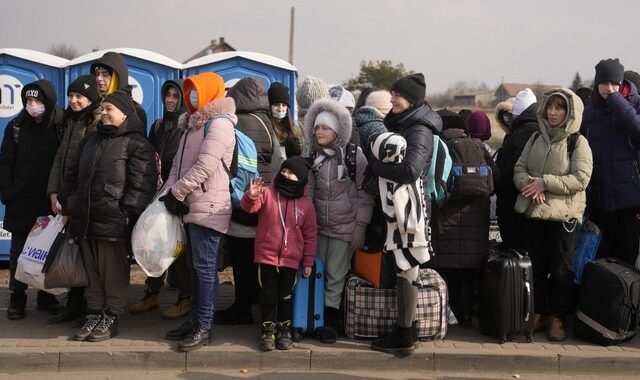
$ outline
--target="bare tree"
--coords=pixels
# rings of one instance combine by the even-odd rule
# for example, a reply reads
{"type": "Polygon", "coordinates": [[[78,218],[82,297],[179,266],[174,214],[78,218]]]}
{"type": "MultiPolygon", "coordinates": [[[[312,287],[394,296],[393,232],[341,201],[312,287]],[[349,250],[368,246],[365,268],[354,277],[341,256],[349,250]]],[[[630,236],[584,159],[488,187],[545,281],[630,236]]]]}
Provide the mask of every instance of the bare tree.
{"type": "Polygon", "coordinates": [[[69,44],[63,43],[58,43],[51,45],[47,52],[50,54],[63,58],[65,58],[70,60],[79,56],[80,55],[77,49],[69,44]]]}

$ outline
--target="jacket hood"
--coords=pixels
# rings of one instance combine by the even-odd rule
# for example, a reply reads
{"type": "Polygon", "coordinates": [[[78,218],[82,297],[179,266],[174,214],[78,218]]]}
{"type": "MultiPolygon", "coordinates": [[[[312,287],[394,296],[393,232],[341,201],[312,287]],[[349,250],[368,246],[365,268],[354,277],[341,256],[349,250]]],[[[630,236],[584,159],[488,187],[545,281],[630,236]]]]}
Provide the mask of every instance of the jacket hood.
{"type": "Polygon", "coordinates": [[[193,128],[197,129],[201,128],[211,119],[218,117],[224,117],[230,120],[235,126],[237,123],[237,118],[235,114],[235,103],[233,98],[220,98],[205,105],[199,110],[190,115],[184,112],[178,119],[178,127],[184,129],[193,128]]]}
{"type": "Polygon", "coordinates": [[[525,124],[532,122],[536,123],[538,122],[537,117],[537,112],[538,102],[533,103],[519,115],[514,118],[511,123],[510,130],[514,130],[520,127],[525,124]]]}
{"type": "Polygon", "coordinates": [[[259,110],[268,111],[269,109],[269,103],[266,91],[263,82],[259,78],[251,77],[246,77],[237,82],[234,86],[227,91],[227,97],[230,97],[234,99],[237,113],[251,113],[259,110]]]}
{"type": "Polygon", "coordinates": [[[323,98],[314,102],[309,109],[304,118],[304,130],[306,141],[312,142],[312,145],[315,141],[314,125],[317,117],[321,112],[329,112],[336,116],[339,130],[337,134],[338,142],[338,146],[343,147],[350,141],[352,132],[352,119],[349,111],[335,100],[328,98],[323,98]]]}
{"type": "Polygon", "coordinates": [[[506,131],[507,131],[509,126],[504,122],[503,115],[506,113],[511,113],[513,109],[513,103],[515,99],[513,97],[497,104],[494,110],[494,118],[498,121],[498,125],[506,131]]]}
{"type": "Polygon", "coordinates": [[[21,91],[21,97],[24,108],[23,110],[23,114],[28,115],[26,111],[26,92],[30,90],[36,90],[41,92],[44,105],[45,105],[45,113],[42,120],[46,120],[48,124],[59,122],[63,116],[63,111],[57,107],[57,97],[55,89],[52,83],[47,80],[38,80],[24,86],[21,91]]]}
{"type": "Polygon", "coordinates": [[[537,109],[537,118],[541,134],[549,141],[549,135],[547,131],[549,124],[546,117],[546,111],[547,105],[551,97],[555,95],[559,95],[567,101],[567,113],[564,123],[557,128],[561,128],[561,132],[552,139],[555,141],[565,139],[569,135],[578,132],[581,125],[584,106],[580,98],[571,90],[567,88],[558,88],[547,91],[543,94],[542,98],[538,103],[539,105],[537,109]]]}
{"type": "Polygon", "coordinates": [[[178,115],[184,113],[186,110],[183,93],[182,89],[184,80],[178,79],[176,80],[168,80],[162,85],[161,92],[161,98],[163,106],[165,116],[168,112],[166,109],[165,100],[167,91],[171,87],[177,88],[179,98],[176,110],[171,113],[178,115]]]}
{"type": "Polygon", "coordinates": [[[100,66],[106,66],[112,69],[112,71],[117,75],[112,75],[112,81],[117,80],[117,88],[110,84],[107,95],[120,89],[123,89],[128,86],[128,67],[124,56],[115,52],[107,52],[100,58],[93,63],[90,68],[90,74],[94,74],[95,67],[100,66]]]}
{"type": "Polygon", "coordinates": [[[382,114],[375,108],[370,106],[362,106],[355,111],[353,115],[354,122],[357,128],[358,127],[372,121],[378,121],[382,122],[383,118],[382,114]]]}
{"type": "MultiPolygon", "coordinates": [[[[183,99],[188,112],[192,114],[197,111],[202,109],[206,105],[217,99],[223,98],[225,91],[224,81],[222,77],[212,72],[205,72],[186,78],[183,83],[183,99]],[[190,94],[193,89],[198,93],[198,104],[196,108],[190,103],[190,94]]],[[[235,112],[235,102],[234,104],[234,114],[235,112]]]]}

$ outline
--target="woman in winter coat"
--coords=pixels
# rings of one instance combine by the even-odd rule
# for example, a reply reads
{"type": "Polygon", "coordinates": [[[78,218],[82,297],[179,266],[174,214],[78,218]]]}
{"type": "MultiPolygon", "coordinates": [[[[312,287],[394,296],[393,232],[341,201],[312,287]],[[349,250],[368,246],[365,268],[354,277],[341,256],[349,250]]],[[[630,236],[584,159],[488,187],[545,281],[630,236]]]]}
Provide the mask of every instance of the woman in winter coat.
{"type": "MultiPolygon", "coordinates": [[[[237,202],[233,206],[231,221],[226,234],[227,252],[233,268],[234,290],[235,299],[233,304],[227,309],[216,311],[214,321],[216,325],[226,325],[249,324],[254,323],[251,308],[253,303],[258,297],[258,280],[257,267],[254,263],[254,246],[258,219],[257,215],[246,213],[237,202]]],[[[251,139],[256,148],[258,174],[267,183],[271,182],[272,173],[280,167],[281,159],[276,141],[268,114],[269,107],[266,93],[262,80],[256,77],[245,77],[239,81],[227,91],[227,96],[235,100],[237,123],[235,127],[237,131],[241,132],[251,139]]]]}
{"type": "Polygon", "coordinates": [[[531,98],[526,90],[522,90],[514,101],[516,108],[512,110],[512,120],[496,159],[496,165],[501,175],[496,184],[495,192],[496,196],[496,213],[502,241],[501,248],[524,248],[525,233],[523,216],[515,212],[514,208],[519,192],[515,187],[512,180],[514,167],[531,135],[538,130],[538,121],[536,115],[537,105],[535,98],[531,98]]]}
{"type": "Polygon", "coordinates": [[[303,135],[300,127],[292,118],[290,110],[290,99],[288,87],[279,82],[273,82],[268,90],[268,98],[270,106],[270,117],[275,134],[280,144],[280,148],[284,151],[283,157],[286,158],[301,154],[304,143],[303,135]]]}
{"type": "Polygon", "coordinates": [[[640,233],[640,166],[640,96],[635,85],[624,77],[624,68],[618,59],[607,59],[599,62],[596,66],[595,80],[591,102],[585,109],[581,131],[588,141],[593,151],[593,179],[589,187],[588,205],[590,212],[590,219],[602,230],[602,240],[598,249],[597,257],[616,257],[631,265],[635,265],[639,249],[640,233]]]}
{"type": "Polygon", "coordinates": [[[331,99],[320,99],[313,103],[306,114],[304,127],[307,141],[311,144],[312,152],[310,156],[313,162],[309,178],[308,189],[317,211],[318,229],[317,255],[325,264],[325,326],[320,333],[320,338],[323,343],[335,343],[337,336],[337,326],[341,318],[340,306],[346,275],[349,269],[353,251],[363,247],[366,227],[371,221],[373,198],[362,189],[367,160],[360,148],[355,149],[355,173],[350,174],[347,162],[347,144],[350,138],[352,129],[351,116],[345,107],[331,99]]]}
{"type": "MultiPolygon", "coordinates": [[[[476,277],[476,272],[488,250],[488,242],[490,203],[489,194],[472,197],[456,198],[454,194],[433,214],[431,225],[434,256],[429,263],[443,275],[448,285],[451,308],[461,326],[470,327],[473,298],[473,282],[476,277]]],[[[438,111],[443,121],[443,130],[441,136],[448,143],[455,164],[458,158],[469,164],[490,166],[494,184],[497,178],[496,167],[489,153],[478,139],[471,138],[463,118],[454,112],[444,110],[438,111]],[[460,150],[455,151],[452,146],[461,146],[460,150]]],[[[468,182],[459,186],[464,187],[468,182]]]]}
{"type": "MultiPolygon", "coordinates": [[[[80,141],[86,136],[94,132],[98,121],[94,113],[99,104],[97,102],[98,98],[97,85],[94,75],[86,75],[79,77],[70,84],[67,90],[69,107],[65,110],[63,122],[65,126],[64,135],[56,154],[55,158],[49,177],[47,192],[51,199],[52,210],[57,214],[61,212],[61,204],[58,200],[58,194],[61,190],[64,183],[69,180],[69,168],[77,164],[80,158],[80,141]]],[[[49,323],[58,323],[71,321],[77,319],[83,311],[85,305],[84,294],[84,286],[70,289],[65,310],[49,319],[49,323]]]]}
{"type": "MultiPolygon", "coordinates": [[[[410,184],[421,178],[425,187],[433,150],[433,133],[439,133],[442,127],[441,117],[424,103],[426,86],[423,74],[417,73],[402,78],[395,82],[391,89],[391,100],[392,108],[385,118],[384,123],[388,130],[402,136],[407,142],[406,155],[401,163],[395,164],[371,160],[367,169],[371,173],[381,178],[390,180],[399,184],[410,184]]],[[[415,257],[409,253],[400,261],[396,255],[398,317],[393,333],[372,341],[371,348],[383,352],[410,355],[414,352],[413,327],[418,296],[418,290],[413,284],[419,277],[419,265],[429,261],[429,252],[420,251],[424,253],[415,257]]],[[[427,217],[431,216],[429,193],[424,191],[425,200],[424,204],[427,217]]],[[[408,242],[397,242],[409,248],[408,242]]]]}
{"type": "Polygon", "coordinates": [[[234,126],[237,122],[235,103],[232,98],[224,98],[225,87],[223,78],[213,72],[205,72],[186,79],[183,85],[184,99],[188,113],[180,118],[178,124],[184,131],[169,177],[164,188],[170,191],[161,198],[170,212],[182,216],[185,226],[191,258],[192,298],[192,307],[189,320],[176,329],[169,331],[165,339],[180,341],[179,348],[182,352],[196,349],[211,342],[211,329],[218,283],[217,266],[217,255],[221,236],[227,231],[232,212],[229,188],[229,176],[224,166],[230,167],[235,145],[234,126]]]}
{"type": "Polygon", "coordinates": [[[563,325],[563,318],[572,311],[575,292],[573,281],[573,262],[578,232],[586,205],[586,189],[590,180],[593,166],[591,149],[586,139],[577,133],[582,120],[583,105],[579,97],[569,89],[561,88],[545,92],[538,108],[539,131],[530,138],[515,166],[513,179],[516,187],[520,192],[515,207],[516,212],[526,214],[525,226],[526,230],[525,247],[532,261],[534,277],[534,330],[543,329],[543,315],[550,313],[548,334],[549,341],[563,341],[566,335],[563,325]]]}
{"type": "Polygon", "coordinates": [[[146,139],[144,126],[137,116],[130,92],[126,90],[119,90],[105,97],[102,103],[102,116],[95,132],[80,142],[80,160],[70,164],[68,182],[76,186],[64,186],[58,198],[62,206],[62,213],[71,217],[69,224],[71,236],[79,240],[80,249],[89,280],[89,285],[86,290],[87,312],[85,323],[76,333],[74,339],[80,341],[104,341],[118,334],[118,317],[123,313],[127,301],[129,282],[130,235],[135,222],[155,194],[156,186],[156,168],[153,148],[146,139]]]}
{"type": "MultiPolygon", "coordinates": [[[[12,120],[6,126],[0,152],[0,199],[5,206],[4,223],[3,228],[12,233],[10,251],[10,281],[9,286],[11,293],[6,317],[11,320],[21,319],[25,316],[26,294],[27,285],[15,279],[18,258],[25,244],[28,234],[38,217],[52,214],[51,203],[47,194],[47,181],[59,143],[62,110],[56,106],[56,93],[52,84],[44,79],[27,84],[21,91],[21,99],[25,108],[12,120]]],[[[44,292],[38,292],[38,308],[49,308],[59,304],[51,294],[44,292]]]]}

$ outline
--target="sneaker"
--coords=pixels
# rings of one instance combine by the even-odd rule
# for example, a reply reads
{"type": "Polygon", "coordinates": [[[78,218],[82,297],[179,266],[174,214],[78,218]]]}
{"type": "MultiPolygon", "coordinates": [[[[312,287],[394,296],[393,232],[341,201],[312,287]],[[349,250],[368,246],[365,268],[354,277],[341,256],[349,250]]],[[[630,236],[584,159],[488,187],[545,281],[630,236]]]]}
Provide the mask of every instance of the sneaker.
{"type": "Polygon", "coordinates": [[[13,291],[10,296],[10,298],[7,307],[7,318],[10,320],[19,320],[24,318],[26,313],[25,309],[26,307],[27,296],[24,291],[13,291]]]}
{"type": "Polygon", "coordinates": [[[171,306],[171,307],[164,311],[162,317],[165,319],[169,319],[171,320],[180,318],[186,316],[191,310],[192,302],[190,297],[185,297],[183,298],[179,298],[175,305],[171,306]]]}
{"type": "Polygon", "coordinates": [[[293,348],[291,333],[291,320],[282,322],[278,322],[277,326],[276,343],[276,348],[279,350],[289,350],[293,348]]]}
{"type": "Polygon", "coordinates": [[[155,309],[159,307],[159,294],[155,293],[148,289],[146,289],[144,297],[140,301],[135,304],[130,308],[129,313],[133,315],[136,315],[155,309]]]}
{"type": "Polygon", "coordinates": [[[555,316],[550,316],[549,320],[548,339],[550,341],[564,341],[566,338],[566,332],[564,328],[562,318],[555,316]]]}
{"type": "Polygon", "coordinates": [[[118,316],[110,315],[105,312],[102,317],[100,323],[95,327],[93,331],[90,335],[87,340],[93,342],[98,342],[107,340],[117,335],[118,316]]]}
{"type": "Polygon", "coordinates": [[[262,328],[260,340],[260,346],[261,350],[266,351],[273,351],[275,348],[275,334],[276,324],[271,321],[266,321],[262,323],[262,328]]]}
{"type": "Polygon", "coordinates": [[[85,322],[83,326],[75,333],[74,340],[79,341],[84,341],[92,334],[94,330],[100,323],[102,319],[102,314],[95,312],[88,312],[85,318],[85,322]]]}
{"type": "Polygon", "coordinates": [[[533,328],[534,332],[545,331],[544,315],[540,314],[534,314],[533,324],[533,328]]]}
{"type": "Polygon", "coordinates": [[[185,322],[179,327],[175,329],[171,330],[166,333],[165,340],[178,341],[184,340],[189,333],[193,328],[194,322],[189,320],[185,322]]]}

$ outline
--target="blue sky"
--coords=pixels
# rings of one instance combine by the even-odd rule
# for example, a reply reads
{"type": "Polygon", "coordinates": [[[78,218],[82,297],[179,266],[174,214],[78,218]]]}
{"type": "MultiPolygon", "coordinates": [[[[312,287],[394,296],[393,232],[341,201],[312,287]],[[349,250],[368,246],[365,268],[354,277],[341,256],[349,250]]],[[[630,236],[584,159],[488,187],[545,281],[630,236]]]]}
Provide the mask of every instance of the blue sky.
{"type": "Polygon", "coordinates": [[[405,0],[386,1],[368,0],[255,0],[191,0],[182,2],[163,0],[110,0],[106,1],[36,0],[27,1],[5,0],[0,28],[0,48],[24,48],[45,51],[54,43],[68,43],[84,54],[94,48],[134,47],[152,50],[182,62],[220,36],[237,49],[261,52],[287,60],[290,6],[296,7],[295,65],[301,76],[308,74],[320,77],[330,83],[341,82],[356,74],[362,59],[389,59],[412,70],[426,73],[428,94],[442,91],[457,81],[484,82],[493,88],[503,77],[505,82],[541,82],[551,84],[569,85],[577,70],[585,80],[593,76],[594,66],[600,58],[619,57],[626,68],[640,71],[640,49],[635,47],[640,2],[629,0],[608,1],[576,0],[503,1],[497,0],[405,0]]]}

